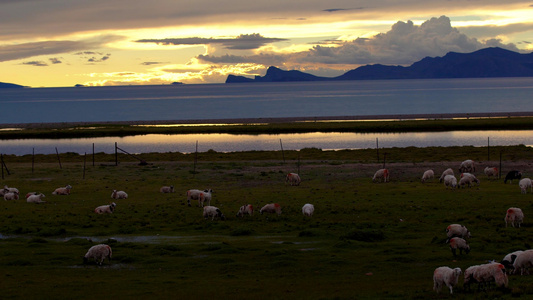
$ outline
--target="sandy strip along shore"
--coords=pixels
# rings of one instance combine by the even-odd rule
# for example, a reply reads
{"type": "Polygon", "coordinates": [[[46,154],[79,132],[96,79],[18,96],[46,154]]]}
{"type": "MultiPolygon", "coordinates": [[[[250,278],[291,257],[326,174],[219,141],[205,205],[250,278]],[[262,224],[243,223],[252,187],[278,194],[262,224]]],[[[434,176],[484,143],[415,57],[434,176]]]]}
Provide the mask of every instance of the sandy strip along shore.
{"type": "Polygon", "coordinates": [[[533,112],[495,112],[491,113],[454,113],[432,114],[400,114],[376,115],[329,116],[301,117],[260,118],[210,119],[178,120],[150,120],[129,121],[75,122],[39,123],[0,124],[0,128],[61,128],[77,126],[85,126],[94,124],[105,125],[156,125],[197,124],[250,124],[273,123],[307,122],[346,121],[359,121],[382,120],[414,120],[419,119],[423,120],[440,119],[455,119],[478,118],[496,118],[519,117],[529,117],[533,116],[533,112]]]}

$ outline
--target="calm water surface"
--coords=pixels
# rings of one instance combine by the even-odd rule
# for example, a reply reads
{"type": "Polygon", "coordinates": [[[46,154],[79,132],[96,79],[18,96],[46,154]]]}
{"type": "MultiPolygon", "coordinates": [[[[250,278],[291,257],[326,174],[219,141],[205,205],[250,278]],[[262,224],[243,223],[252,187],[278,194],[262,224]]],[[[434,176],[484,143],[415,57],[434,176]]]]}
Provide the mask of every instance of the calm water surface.
{"type": "Polygon", "coordinates": [[[361,81],[222,84],[167,86],[133,86],[111,87],[0,89],[0,104],[2,111],[15,113],[4,113],[0,119],[1,124],[22,123],[88,122],[109,121],[193,120],[249,118],[353,116],[378,115],[421,114],[509,112],[531,111],[531,96],[533,92],[533,78],[487,78],[480,79],[375,80],[361,81]]]}
{"type": "Polygon", "coordinates": [[[57,148],[60,153],[73,152],[81,154],[93,152],[93,144],[96,152],[114,153],[115,142],[123,149],[131,153],[168,152],[174,152],[189,153],[194,152],[198,140],[198,151],[203,152],[211,149],[220,152],[259,150],[280,150],[282,145],[284,150],[297,150],[314,147],[326,150],[376,148],[376,141],[380,148],[398,147],[459,146],[469,145],[474,146],[487,146],[488,142],[492,146],[500,146],[524,144],[529,146],[533,145],[533,130],[523,131],[462,131],[411,133],[311,133],[299,134],[263,135],[198,134],[176,135],[169,135],[153,134],[140,136],[122,137],[111,137],[55,140],[46,139],[5,140],[0,142],[0,153],[20,155],[30,154],[34,151],[38,154],[54,154],[57,148]]]}

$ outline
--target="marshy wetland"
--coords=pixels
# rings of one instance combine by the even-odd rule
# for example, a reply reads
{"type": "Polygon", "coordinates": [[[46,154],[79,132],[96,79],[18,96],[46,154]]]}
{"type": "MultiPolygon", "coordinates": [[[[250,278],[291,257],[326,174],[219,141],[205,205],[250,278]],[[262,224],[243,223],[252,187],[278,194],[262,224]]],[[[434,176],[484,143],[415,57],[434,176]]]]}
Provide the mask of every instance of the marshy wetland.
{"type": "MultiPolygon", "coordinates": [[[[2,299],[94,298],[177,299],[421,299],[450,297],[445,289],[438,296],[432,289],[433,270],[439,266],[466,267],[501,259],[510,251],[531,249],[533,231],[529,216],[533,214],[532,194],[521,194],[517,182],[504,184],[502,179],[487,179],[482,170],[486,166],[501,166],[503,176],[511,169],[521,170],[525,177],[532,177],[532,148],[521,145],[500,147],[443,147],[371,149],[326,151],[312,147],[295,151],[255,151],[224,153],[209,151],[197,153],[142,153],[137,155],[149,164],[141,166],[136,158],[120,153],[115,166],[115,155],[97,153],[93,156],[70,153],[55,155],[4,155],[5,170],[1,184],[20,189],[21,200],[2,202],[0,209],[0,255],[2,299]],[[476,174],[482,184],[470,188],[447,191],[438,178],[445,168],[454,168],[457,177],[459,164],[464,158],[477,161],[476,174]],[[185,191],[192,188],[214,189],[212,204],[226,214],[226,220],[205,220],[198,206],[187,207],[185,191]],[[472,232],[470,253],[454,257],[446,243],[445,228],[452,223],[464,224],[472,232]],[[91,246],[99,243],[109,244],[113,250],[113,259],[102,266],[83,264],[83,256],[91,246]],[[505,227],[504,218],[506,209],[512,206],[523,208],[525,219],[522,228],[505,227]],[[384,165],[391,171],[391,181],[387,183],[372,183],[372,174],[384,165]],[[258,214],[259,208],[273,202],[280,203],[283,213],[279,216],[258,214]],[[29,192],[43,192],[47,202],[39,205],[26,203],[23,196],[29,192]],[[113,201],[117,204],[114,214],[96,215],[93,208],[113,201]],[[298,172],[302,178],[301,186],[289,186],[284,181],[286,172],[298,172]],[[236,218],[239,206],[250,203],[256,210],[252,217],[236,218]],[[69,184],[74,188],[69,196],[55,196],[51,194],[54,189],[69,184]],[[420,183],[422,172],[433,168],[437,178],[427,183],[420,183]],[[311,218],[302,216],[301,209],[305,203],[313,203],[316,211],[311,218]],[[113,200],[110,196],[114,189],[127,191],[129,198],[113,200]],[[173,185],[177,193],[161,194],[158,189],[164,185],[173,185]]],[[[493,288],[487,291],[464,291],[461,278],[453,297],[460,299],[511,298],[533,296],[533,277],[512,275],[507,289],[493,288]]]]}

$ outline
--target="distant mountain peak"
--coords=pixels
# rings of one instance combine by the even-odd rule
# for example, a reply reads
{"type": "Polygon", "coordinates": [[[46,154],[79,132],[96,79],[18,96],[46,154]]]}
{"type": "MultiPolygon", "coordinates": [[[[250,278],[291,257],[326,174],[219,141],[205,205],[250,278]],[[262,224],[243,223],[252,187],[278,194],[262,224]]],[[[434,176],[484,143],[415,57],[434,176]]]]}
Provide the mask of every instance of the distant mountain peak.
{"type": "Polygon", "coordinates": [[[229,75],[225,83],[242,82],[284,82],[293,81],[360,80],[399,79],[449,78],[476,78],[499,77],[533,77],[533,53],[523,54],[497,47],[490,47],[467,53],[449,52],[442,57],[426,57],[408,67],[383,65],[379,64],[367,65],[351,70],[340,76],[331,78],[321,77],[295,70],[285,71],[273,66],[268,68],[265,76],[257,76],[253,79],[241,76],[229,75]]]}

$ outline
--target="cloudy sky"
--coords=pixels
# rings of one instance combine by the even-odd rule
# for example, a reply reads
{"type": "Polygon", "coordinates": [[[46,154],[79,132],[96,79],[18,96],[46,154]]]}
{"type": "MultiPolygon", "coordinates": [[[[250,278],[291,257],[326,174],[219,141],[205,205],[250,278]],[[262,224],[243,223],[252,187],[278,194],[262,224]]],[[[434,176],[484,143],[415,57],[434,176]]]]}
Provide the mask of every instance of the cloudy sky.
{"type": "Polygon", "coordinates": [[[202,0],[112,0],[0,0],[0,81],[35,87],[63,87],[78,84],[93,85],[166,84],[174,82],[192,83],[223,83],[228,74],[250,76],[263,75],[269,66],[276,66],[286,70],[295,69],[321,76],[336,76],[365,64],[408,65],[427,56],[441,56],[450,51],[471,52],[482,48],[495,46],[526,53],[533,52],[533,1],[503,0],[282,0],[257,1],[229,0],[224,1],[202,0]]]}

